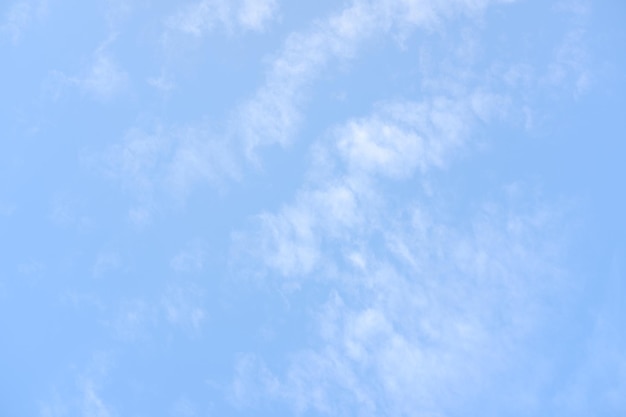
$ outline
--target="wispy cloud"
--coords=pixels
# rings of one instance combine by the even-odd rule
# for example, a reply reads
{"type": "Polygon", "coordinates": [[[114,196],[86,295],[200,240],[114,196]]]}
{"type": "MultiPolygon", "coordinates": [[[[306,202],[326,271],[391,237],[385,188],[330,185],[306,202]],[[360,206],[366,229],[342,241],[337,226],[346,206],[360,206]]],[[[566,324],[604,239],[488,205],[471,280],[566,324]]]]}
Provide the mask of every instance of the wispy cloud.
{"type": "MultiPolygon", "coordinates": [[[[540,208],[530,212],[517,212],[510,208],[489,204],[461,224],[447,224],[444,213],[438,213],[429,201],[417,200],[366,215],[367,226],[340,231],[326,251],[319,248],[317,255],[321,270],[299,281],[306,287],[308,278],[320,280],[331,288],[329,299],[316,318],[320,340],[315,346],[292,354],[286,373],[254,380],[267,396],[286,401],[300,411],[313,410],[333,416],[357,410],[360,415],[438,415],[455,409],[474,396],[495,389],[494,381],[513,366],[524,348],[526,338],[538,328],[549,307],[541,300],[552,295],[560,283],[560,272],[554,257],[559,239],[549,233],[551,213],[540,208]]],[[[284,273],[295,273],[269,258],[268,264],[284,273]]],[[[319,231],[315,239],[330,239],[327,231],[319,231]]],[[[279,240],[276,245],[288,245],[279,240]]]]}
{"type": "Polygon", "coordinates": [[[325,237],[332,238],[369,229],[373,216],[385,201],[375,191],[376,181],[383,179],[401,179],[410,177],[418,171],[424,173],[434,168],[442,168],[465,146],[470,130],[478,121],[487,120],[500,112],[507,102],[506,98],[482,92],[477,92],[468,96],[452,99],[440,97],[422,103],[408,102],[392,102],[381,105],[378,111],[370,117],[352,120],[335,129],[332,141],[318,149],[319,154],[317,172],[310,176],[329,179],[319,184],[305,186],[294,203],[286,206],[278,214],[261,214],[260,244],[251,245],[269,265],[276,268],[284,275],[310,273],[320,260],[320,251],[325,237]],[[332,173],[332,166],[343,167],[332,173]]]}
{"type": "Polygon", "coordinates": [[[50,219],[59,226],[75,228],[82,231],[88,230],[93,227],[93,220],[87,215],[80,213],[85,210],[81,207],[81,203],[79,199],[73,196],[64,194],[59,194],[53,198],[50,211],[50,219]]]}
{"type": "Polygon", "coordinates": [[[168,93],[176,88],[175,82],[162,71],[158,76],[153,77],[149,77],[146,81],[149,85],[153,87],[163,93],[168,93]]]}
{"type": "Polygon", "coordinates": [[[98,98],[108,99],[123,91],[127,85],[128,81],[128,76],[111,57],[104,52],[100,50],[96,52],[92,66],[84,77],[80,78],[72,78],[72,81],[82,89],[98,98]]]}
{"type": "Polygon", "coordinates": [[[439,24],[440,20],[460,13],[476,14],[488,5],[490,1],[470,2],[449,1],[439,2],[403,0],[369,2],[359,0],[351,2],[349,6],[325,20],[317,22],[309,31],[292,34],[271,64],[265,82],[251,99],[242,105],[235,120],[237,125],[242,126],[241,133],[249,155],[258,146],[289,143],[301,119],[301,108],[307,95],[307,88],[333,61],[349,59],[355,56],[366,40],[381,34],[392,34],[396,36],[406,36],[418,27],[431,28],[439,24]]]}
{"type": "MultiPolygon", "coordinates": [[[[369,2],[357,0],[323,20],[314,22],[308,30],[291,34],[271,61],[263,83],[252,96],[231,112],[228,126],[221,132],[207,130],[203,121],[180,130],[179,136],[188,137],[179,141],[149,142],[160,149],[127,152],[134,147],[141,147],[146,141],[135,141],[115,147],[114,153],[118,152],[122,176],[130,173],[126,168],[138,174],[137,179],[146,183],[157,183],[167,176],[168,187],[182,190],[183,196],[192,184],[199,182],[215,182],[222,178],[234,178],[246,163],[246,157],[255,159],[255,148],[273,144],[288,144],[292,140],[302,117],[302,112],[308,89],[324,70],[332,64],[352,58],[360,52],[365,41],[379,35],[405,36],[416,28],[429,28],[437,26],[441,20],[462,13],[477,14],[487,6],[490,2],[469,2],[458,5],[454,2],[425,3],[405,0],[385,2],[369,2]],[[158,153],[156,165],[171,160],[165,175],[162,169],[154,166],[154,158],[158,153]],[[146,156],[145,163],[141,161],[140,152],[146,156]]],[[[201,28],[210,27],[233,11],[227,3],[206,1],[191,4],[186,12],[177,16],[172,22],[190,33],[203,34],[201,28]]],[[[249,7],[256,14],[266,9],[262,2],[238,3],[244,11],[249,7]]],[[[153,86],[167,90],[171,86],[161,77],[149,81],[153,86]]],[[[447,127],[458,130],[458,125],[447,127]]],[[[485,96],[485,105],[491,99],[485,96]]]]}
{"type": "Polygon", "coordinates": [[[588,91],[592,80],[592,75],[590,69],[588,51],[586,45],[587,40],[584,27],[581,26],[569,31],[564,37],[554,54],[553,60],[550,64],[544,82],[549,85],[566,89],[573,92],[576,97],[588,91]]]}
{"type": "Polygon", "coordinates": [[[177,285],[169,287],[163,296],[162,301],[162,306],[167,322],[171,325],[190,330],[195,334],[199,332],[208,317],[207,313],[202,304],[204,297],[204,291],[199,287],[192,285],[183,286],[177,285]]]}
{"type": "Polygon", "coordinates": [[[0,24],[0,31],[9,35],[13,43],[17,43],[28,26],[35,20],[41,19],[47,12],[48,0],[19,0],[10,5],[7,11],[6,11],[0,24]]]}
{"type": "Polygon", "coordinates": [[[317,154],[309,178],[292,203],[283,207],[277,214],[260,214],[257,234],[238,236],[237,244],[251,249],[269,269],[269,276],[283,275],[287,288],[303,287],[312,279],[334,288],[316,319],[321,340],[315,348],[298,351],[282,377],[258,369],[251,371],[263,377],[256,382],[268,397],[284,399],[299,411],[313,410],[333,416],[357,411],[361,415],[440,415],[459,406],[474,394],[493,388],[493,376],[510,368],[526,337],[541,325],[542,297],[549,297],[558,285],[561,273],[557,265],[559,237],[551,233],[552,211],[538,204],[528,212],[518,211],[506,202],[473,202],[480,208],[452,225],[437,203],[437,190],[419,191],[419,183],[433,171],[448,167],[470,144],[469,140],[480,124],[501,116],[508,102],[506,97],[480,91],[455,97],[434,97],[418,103],[402,101],[384,103],[369,117],[350,120],[334,130],[329,140],[312,147],[317,154]],[[418,189],[403,196],[387,192],[385,187],[411,180],[418,189]]]}
{"type": "Polygon", "coordinates": [[[125,342],[134,343],[149,340],[153,340],[163,334],[163,329],[175,329],[193,337],[200,333],[209,317],[205,304],[205,293],[204,289],[192,282],[171,281],[165,284],[162,289],[156,289],[154,296],[144,296],[130,297],[108,306],[108,308],[100,312],[102,325],[109,330],[112,337],[125,342]]]}
{"type": "Polygon", "coordinates": [[[55,392],[52,398],[42,402],[39,408],[41,417],[62,417],[70,415],[79,415],[87,417],[109,417],[118,415],[103,394],[106,387],[105,383],[114,364],[112,356],[106,352],[96,351],[91,357],[88,363],[79,372],[74,369],[76,373],[71,376],[75,383],[75,388],[71,390],[71,394],[61,395],[55,392]]]}
{"type": "Polygon", "coordinates": [[[120,301],[114,308],[107,312],[107,316],[102,320],[102,324],[111,331],[111,334],[117,339],[129,342],[133,342],[149,338],[151,332],[158,322],[159,311],[157,306],[141,298],[135,298],[120,301]]]}
{"type": "Polygon", "coordinates": [[[114,271],[118,270],[122,265],[122,261],[120,256],[117,252],[113,251],[102,251],[97,254],[93,267],[92,272],[93,278],[101,278],[114,271]]]}
{"type": "Polygon", "coordinates": [[[83,397],[82,414],[87,417],[110,417],[112,414],[108,406],[100,396],[95,387],[93,381],[87,380],[82,383],[83,397]]]}
{"type": "Polygon", "coordinates": [[[176,254],[170,261],[170,266],[174,271],[181,272],[196,272],[200,271],[204,268],[206,255],[204,245],[200,242],[193,242],[176,254]]]}
{"type": "Polygon", "coordinates": [[[588,332],[583,354],[565,379],[554,399],[556,405],[570,415],[580,416],[592,413],[605,413],[609,415],[618,415],[626,412],[626,334],[621,320],[626,314],[626,276],[623,259],[624,247],[615,251],[611,262],[608,280],[604,284],[598,304],[589,309],[593,312],[592,326],[588,332]]]}
{"type": "Polygon", "coordinates": [[[7,217],[11,216],[17,209],[17,206],[8,202],[0,200],[0,216],[7,217]]]}
{"type": "Polygon", "coordinates": [[[136,129],[130,129],[126,134],[123,141],[109,148],[101,158],[86,158],[109,176],[119,181],[136,196],[139,205],[128,214],[133,222],[139,224],[149,223],[153,199],[161,197],[184,198],[193,186],[199,183],[218,185],[229,179],[238,178],[239,168],[236,162],[237,153],[227,139],[216,135],[208,124],[204,123],[192,126],[168,129],[157,128],[151,133],[136,129]]]}
{"type": "Polygon", "coordinates": [[[220,26],[230,30],[239,28],[245,31],[263,31],[269,22],[275,18],[278,10],[278,4],[276,0],[238,0],[234,1],[220,0],[200,0],[182,7],[180,11],[169,17],[166,21],[167,26],[171,29],[198,37],[202,36],[220,26]]]}
{"type": "Polygon", "coordinates": [[[57,71],[53,73],[54,79],[51,89],[58,95],[62,87],[67,86],[71,86],[76,88],[94,98],[105,101],[110,100],[124,92],[130,86],[130,79],[128,73],[122,69],[109,50],[116,37],[112,36],[96,48],[86,69],[81,73],[77,75],[68,75],[57,71]]]}

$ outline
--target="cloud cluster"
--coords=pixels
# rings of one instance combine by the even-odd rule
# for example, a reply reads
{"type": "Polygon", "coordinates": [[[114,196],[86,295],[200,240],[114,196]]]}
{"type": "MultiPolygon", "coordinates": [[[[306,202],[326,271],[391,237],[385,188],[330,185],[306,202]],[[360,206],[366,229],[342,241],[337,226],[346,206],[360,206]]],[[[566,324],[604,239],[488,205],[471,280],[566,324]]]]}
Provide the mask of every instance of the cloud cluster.
{"type": "Polygon", "coordinates": [[[403,101],[386,103],[371,117],[351,120],[334,130],[331,142],[319,150],[318,166],[312,176],[328,178],[318,184],[305,186],[296,198],[296,203],[287,205],[277,214],[261,214],[261,240],[259,245],[250,245],[260,250],[260,256],[284,275],[310,273],[320,260],[320,251],[325,237],[352,236],[355,240],[359,234],[377,226],[375,218],[385,206],[384,197],[375,187],[376,182],[382,179],[399,180],[409,178],[417,172],[425,173],[434,168],[442,168],[465,146],[471,127],[481,120],[487,120],[499,112],[506,99],[493,94],[477,92],[465,97],[453,98],[437,97],[421,103],[403,101]],[[337,172],[332,172],[333,165],[340,167],[337,172]]]}
{"type": "Polygon", "coordinates": [[[317,155],[307,182],[293,201],[274,213],[261,213],[257,232],[242,239],[268,270],[268,278],[282,276],[288,289],[324,284],[329,290],[329,299],[316,318],[320,339],[316,347],[295,352],[283,375],[276,376],[261,363],[250,367],[249,374],[236,378],[237,398],[245,398],[246,386],[263,386],[267,396],[284,400],[300,411],[314,410],[331,416],[358,410],[359,415],[441,415],[493,387],[494,375],[507,371],[526,337],[540,325],[540,311],[548,307],[540,300],[551,295],[561,276],[557,263],[558,236],[550,234],[551,211],[538,205],[527,212],[514,211],[505,203],[478,203],[480,208],[452,224],[437,208],[437,191],[395,193],[388,191],[400,183],[419,184],[429,173],[451,165],[480,125],[500,115],[508,99],[481,90],[467,95],[385,103],[369,117],[350,120],[331,131],[330,139],[313,147],[317,155]]]}
{"type": "MultiPolygon", "coordinates": [[[[180,162],[169,171],[170,184],[180,187],[184,194],[194,182],[205,180],[211,182],[222,173],[227,177],[240,169],[251,159],[257,161],[258,149],[273,145],[289,145],[297,136],[298,128],[303,120],[305,106],[310,88],[325,71],[340,62],[353,59],[360,53],[367,42],[381,36],[404,39],[417,29],[428,31],[443,27],[445,22],[460,15],[479,16],[490,5],[509,2],[505,1],[452,1],[438,2],[407,0],[368,1],[355,0],[325,19],[316,21],[306,30],[289,34],[283,45],[269,61],[264,81],[251,96],[230,112],[227,128],[220,132],[207,132],[200,122],[195,128],[192,121],[189,130],[195,131],[195,141],[169,142],[170,151],[180,162]],[[220,160],[227,161],[221,168],[215,169],[220,160]],[[217,136],[221,137],[220,142],[213,139],[217,136]]],[[[190,9],[174,18],[175,26],[199,35],[222,19],[232,15],[234,9],[240,6],[218,2],[205,1],[191,4],[190,9]],[[188,16],[190,20],[186,25],[183,16],[188,16]]],[[[510,68],[505,66],[480,79],[485,86],[509,80],[508,88],[529,88],[518,80],[523,77],[536,90],[539,82],[528,68],[517,66],[510,68]]],[[[457,94],[468,89],[458,84],[468,80],[459,79],[454,86],[441,87],[450,83],[449,77],[459,77],[456,72],[437,66],[420,75],[431,90],[457,94]],[[443,70],[448,71],[443,75],[439,74],[443,70]]],[[[473,105],[478,113],[481,105],[493,112],[493,97],[477,97],[473,105]]],[[[172,89],[171,81],[164,78],[154,78],[149,83],[165,91],[172,89]]],[[[568,65],[561,62],[554,65],[555,71],[567,77],[568,65]]],[[[511,104],[500,100],[500,112],[506,111],[511,104]]],[[[454,61],[450,65],[472,65],[464,61],[454,61]]],[[[530,112],[527,104],[518,106],[526,112],[530,112]]],[[[447,128],[461,130],[462,126],[451,125],[447,128]]],[[[465,68],[464,73],[470,73],[476,68],[465,68]]],[[[401,145],[417,146],[417,141],[401,145]]],[[[440,106],[447,106],[443,97],[440,106]]],[[[444,43],[442,49],[452,46],[444,43]]],[[[448,123],[442,119],[439,124],[448,123]]]]}

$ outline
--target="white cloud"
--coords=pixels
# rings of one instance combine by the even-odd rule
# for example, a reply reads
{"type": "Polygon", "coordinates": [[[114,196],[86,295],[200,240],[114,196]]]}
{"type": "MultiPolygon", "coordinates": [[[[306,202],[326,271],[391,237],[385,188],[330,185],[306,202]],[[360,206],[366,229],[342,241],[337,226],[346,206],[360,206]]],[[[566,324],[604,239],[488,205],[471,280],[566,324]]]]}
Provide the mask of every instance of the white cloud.
{"type": "Polygon", "coordinates": [[[235,372],[236,376],[232,384],[228,393],[230,401],[239,408],[245,406],[249,406],[257,402],[270,391],[278,387],[279,383],[271,374],[261,361],[255,355],[246,354],[240,356],[237,360],[235,372]]]}
{"type": "Polygon", "coordinates": [[[118,26],[118,25],[129,17],[139,2],[130,2],[126,0],[105,0],[106,4],[105,17],[109,26],[112,27],[118,26]]]}
{"type": "Polygon", "coordinates": [[[50,216],[51,220],[58,225],[68,227],[73,227],[82,231],[87,230],[93,226],[93,220],[87,215],[79,213],[83,210],[79,199],[73,196],[60,194],[53,198],[50,216]]]}
{"type": "Polygon", "coordinates": [[[150,77],[146,80],[148,84],[163,93],[168,93],[176,88],[175,83],[162,71],[158,77],[150,77]]]}
{"type": "Polygon", "coordinates": [[[53,82],[48,87],[54,95],[58,95],[61,87],[66,86],[73,86],[77,88],[81,91],[99,100],[109,100],[117,96],[126,91],[130,83],[129,75],[122,69],[108,50],[111,43],[116,39],[114,35],[97,47],[87,68],[82,74],[69,76],[65,74],[57,72],[53,72],[53,82]]]}
{"type": "Polygon", "coordinates": [[[201,0],[194,3],[185,5],[182,9],[167,19],[166,23],[169,28],[198,37],[202,36],[211,31],[217,26],[222,26],[228,29],[239,28],[252,31],[263,31],[267,24],[276,17],[278,6],[276,0],[201,0]]]}
{"type": "Polygon", "coordinates": [[[85,417],[109,417],[113,415],[108,406],[103,400],[95,388],[93,381],[87,380],[82,383],[83,396],[82,413],[85,417]]]}
{"type": "Polygon", "coordinates": [[[39,408],[40,412],[39,413],[40,417],[65,417],[70,415],[69,410],[69,405],[64,401],[56,394],[53,398],[41,404],[39,408]]]}
{"type": "Polygon", "coordinates": [[[172,325],[191,330],[195,333],[199,332],[207,318],[206,310],[202,307],[202,303],[204,296],[203,290],[194,286],[182,286],[178,285],[169,287],[164,294],[161,301],[162,306],[167,322],[172,325]]]}
{"type": "Polygon", "coordinates": [[[122,142],[111,146],[97,164],[103,164],[102,169],[108,176],[121,182],[123,186],[134,193],[140,204],[129,212],[130,220],[137,225],[148,224],[150,219],[152,203],[155,198],[166,196],[177,198],[185,197],[193,185],[200,183],[218,185],[228,179],[237,178],[239,174],[232,145],[224,138],[218,138],[205,124],[193,127],[177,128],[166,130],[158,128],[151,134],[138,129],[129,129],[122,142]]]}
{"type": "Polygon", "coordinates": [[[112,317],[105,319],[102,323],[110,329],[116,338],[126,341],[135,341],[147,338],[150,331],[158,321],[158,310],[155,306],[143,299],[138,298],[136,299],[122,301],[112,313],[112,317]]]}
{"type": "Polygon", "coordinates": [[[388,177],[400,178],[412,175],[416,169],[424,172],[433,167],[442,167],[452,151],[457,151],[463,146],[470,128],[479,120],[488,120],[500,111],[506,103],[506,99],[493,94],[477,92],[469,96],[458,99],[441,97],[435,98],[425,103],[403,102],[388,103],[381,108],[378,114],[366,119],[350,121],[338,130],[339,139],[337,147],[350,170],[370,174],[381,174],[388,177]]]}
{"type": "Polygon", "coordinates": [[[128,214],[128,219],[135,227],[142,228],[147,226],[151,223],[152,219],[152,214],[150,209],[146,207],[133,207],[129,209],[128,214]]]}
{"type": "Polygon", "coordinates": [[[80,415],[86,417],[113,417],[117,415],[110,403],[105,400],[102,393],[106,387],[105,383],[113,363],[113,357],[106,352],[96,351],[91,357],[88,363],[79,372],[75,363],[72,367],[74,373],[70,376],[76,385],[71,391],[61,395],[57,392],[58,387],[53,392],[52,398],[40,403],[39,412],[40,417],[60,417],[80,415]]]}
{"type": "Polygon", "coordinates": [[[9,203],[5,201],[0,201],[0,216],[6,217],[10,217],[17,210],[17,206],[14,204],[9,203]]]}
{"type": "Polygon", "coordinates": [[[124,90],[128,83],[128,76],[124,71],[120,69],[116,62],[108,55],[102,51],[98,51],[95,56],[92,66],[86,75],[82,78],[74,80],[76,84],[87,92],[99,98],[108,99],[114,96],[124,90]]]}
{"type": "MultiPolygon", "coordinates": [[[[593,313],[592,326],[585,341],[584,351],[555,396],[554,402],[569,415],[580,416],[592,414],[620,415],[626,413],[626,333],[624,332],[623,319],[626,315],[626,296],[624,292],[624,285],[626,278],[623,259],[624,249],[614,251],[610,269],[610,274],[601,293],[600,302],[590,309],[593,313]]],[[[594,285],[600,282],[594,276],[594,285]]]]}
{"type": "Polygon", "coordinates": [[[553,61],[549,66],[548,71],[543,81],[549,85],[570,89],[578,96],[588,91],[592,81],[592,77],[588,63],[589,59],[586,44],[586,35],[584,27],[579,27],[569,31],[559,45],[554,55],[553,61]]]}
{"type": "Polygon", "coordinates": [[[99,48],[94,54],[92,62],[89,69],[83,75],[76,77],[65,77],[69,83],[74,85],[84,92],[100,100],[109,100],[125,91],[129,84],[129,78],[127,73],[121,69],[112,56],[102,48],[99,48]]]}
{"type": "Polygon", "coordinates": [[[393,102],[384,104],[370,117],[351,120],[333,130],[332,143],[324,145],[327,150],[317,152],[338,160],[320,157],[316,173],[310,176],[328,179],[303,188],[294,204],[285,206],[278,214],[263,213],[260,217],[261,227],[259,244],[251,244],[266,263],[286,276],[311,272],[321,260],[320,250],[326,240],[332,240],[348,235],[357,240],[372,227],[377,227],[376,212],[384,206],[384,198],[375,190],[376,182],[382,179],[405,179],[412,176],[418,171],[423,173],[434,168],[441,168],[465,146],[469,132],[479,121],[486,120],[500,112],[506,100],[495,95],[479,92],[455,99],[437,98],[420,103],[408,102],[393,102]],[[327,172],[332,165],[346,167],[343,172],[327,172]]]}
{"type": "Polygon", "coordinates": [[[202,244],[198,242],[195,242],[177,253],[170,261],[170,267],[177,272],[195,272],[200,271],[204,268],[205,260],[205,250],[202,244]]]}
{"type": "Polygon", "coordinates": [[[450,165],[461,151],[473,145],[468,140],[479,125],[506,114],[508,98],[478,90],[457,96],[428,98],[419,103],[403,101],[384,103],[369,117],[350,120],[332,131],[330,141],[315,145],[316,156],[309,181],[300,189],[293,203],[284,206],[275,214],[264,213],[258,217],[260,226],[254,235],[238,239],[251,247],[268,269],[283,276],[289,288],[307,285],[308,278],[324,279],[335,290],[317,320],[322,341],[315,347],[297,352],[283,376],[265,375],[257,381],[265,395],[287,401],[299,412],[313,410],[334,416],[356,412],[360,415],[440,415],[495,387],[495,378],[514,366],[514,358],[520,357],[526,338],[541,325],[541,312],[549,307],[540,300],[550,296],[559,283],[561,273],[556,265],[559,236],[550,232],[552,212],[539,206],[526,212],[509,209],[507,203],[488,204],[453,225],[436,201],[437,190],[426,193],[394,194],[385,187],[426,178],[430,172],[450,165]]]}
{"type": "Polygon", "coordinates": [[[197,183],[205,183],[218,184],[228,178],[236,178],[238,174],[238,168],[234,159],[235,154],[226,138],[220,138],[214,135],[210,130],[200,127],[180,129],[175,135],[176,140],[175,147],[167,164],[164,181],[166,186],[176,194],[186,194],[191,186],[197,183]]]}
{"type": "Polygon", "coordinates": [[[28,260],[30,261],[18,263],[17,270],[19,274],[27,276],[32,277],[40,276],[43,272],[45,270],[45,266],[40,262],[33,260],[28,260]]]}
{"type": "Polygon", "coordinates": [[[353,57],[364,41],[375,35],[390,33],[405,36],[417,27],[428,28],[438,24],[440,19],[454,15],[458,11],[474,14],[479,12],[492,2],[486,1],[457,1],[439,2],[408,0],[394,0],[369,2],[356,0],[343,10],[314,25],[310,31],[291,35],[271,65],[267,75],[267,82],[257,90],[256,94],[248,101],[242,105],[235,120],[240,129],[248,154],[253,153],[255,147],[277,143],[283,145],[290,142],[302,116],[300,108],[305,99],[307,86],[334,60],[344,60],[353,57]]]}
{"type": "Polygon", "coordinates": [[[172,28],[191,35],[200,36],[207,30],[211,30],[217,23],[224,22],[228,22],[230,10],[227,2],[219,0],[204,0],[184,6],[183,10],[172,16],[167,21],[167,25],[172,28]]]}
{"type": "Polygon", "coordinates": [[[177,399],[175,403],[171,406],[171,417],[190,417],[197,416],[196,407],[192,401],[185,397],[180,397],[182,398],[177,399]]]}
{"type": "Polygon", "coordinates": [[[4,15],[1,23],[0,24],[0,32],[6,32],[10,37],[13,43],[17,43],[22,35],[23,31],[31,24],[33,20],[39,20],[46,14],[47,10],[48,0],[42,0],[37,1],[33,0],[20,0],[13,3],[8,9],[4,15]]]}
{"type": "Polygon", "coordinates": [[[134,342],[158,337],[160,329],[167,328],[181,330],[193,336],[199,333],[208,318],[208,314],[204,306],[205,294],[203,289],[192,283],[172,282],[168,284],[153,297],[136,297],[120,301],[107,312],[108,317],[103,320],[103,324],[110,329],[115,338],[128,342],[134,342]]]}
{"type": "MultiPolygon", "coordinates": [[[[438,415],[494,388],[494,378],[511,367],[523,348],[525,339],[540,323],[547,305],[542,304],[543,297],[549,297],[559,283],[560,273],[553,263],[553,237],[545,235],[546,223],[551,220],[541,211],[528,216],[489,207],[478,213],[468,226],[449,225],[441,220],[441,216],[417,202],[397,211],[389,209],[376,220],[381,225],[365,236],[365,244],[351,245],[349,240],[360,231],[351,230],[335,244],[351,246],[368,263],[338,268],[331,285],[336,289],[318,317],[321,343],[317,348],[303,351],[296,355],[285,375],[279,378],[278,388],[265,388],[267,395],[284,399],[300,411],[311,409],[330,415],[339,415],[356,409],[360,415],[438,415]],[[373,236],[382,233],[385,241],[383,248],[374,245],[373,236]]],[[[319,255],[321,264],[334,263],[335,249],[319,255]]]]}
{"type": "Polygon", "coordinates": [[[276,16],[278,5],[276,0],[243,0],[237,14],[237,20],[242,27],[252,30],[263,30],[266,24],[276,16]]]}
{"type": "MultiPolygon", "coordinates": [[[[301,107],[304,102],[307,88],[327,66],[335,61],[348,59],[355,55],[365,41],[378,34],[398,35],[419,27],[429,28],[445,17],[455,15],[455,7],[471,14],[479,13],[489,2],[452,2],[434,3],[403,0],[369,2],[357,0],[325,20],[314,23],[309,31],[291,34],[270,64],[265,81],[250,99],[241,104],[231,116],[229,128],[217,135],[207,130],[204,122],[168,133],[164,136],[177,136],[178,141],[168,137],[164,142],[154,143],[159,149],[140,151],[146,157],[144,165],[140,154],[130,159],[146,169],[137,171],[142,181],[153,184],[166,183],[166,188],[185,194],[193,183],[218,182],[222,179],[237,177],[242,154],[254,158],[256,147],[277,143],[285,145],[290,142],[302,116],[301,107]],[[155,163],[152,157],[158,153],[155,163]]],[[[417,123],[410,118],[424,117],[431,126],[422,126],[451,136],[455,129],[460,136],[464,128],[462,120],[446,120],[449,104],[444,97],[429,104],[429,108],[411,108],[411,103],[394,103],[396,107],[408,106],[406,109],[383,109],[398,118],[397,125],[417,123]],[[423,116],[410,115],[413,110],[423,116]]],[[[170,24],[186,32],[201,35],[204,29],[227,17],[234,6],[223,2],[202,1],[187,5],[185,10],[169,20],[170,24]]],[[[372,158],[406,157],[405,161],[388,161],[385,169],[395,171],[394,175],[402,175],[402,169],[413,169],[406,164],[423,164],[428,157],[434,161],[443,150],[431,145],[429,156],[422,156],[420,161],[412,160],[410,151],[405,155],[390,148],[386,151],[394,154],[369,153],[367,163],[377,163],[372,158]],[[392,169],[393,162],[397,162],[401,165],[392,169]]],[[[483,118],[505,103],[501,98],[477,92],[461,111],[468,111],[483,118]]],[[[373,130],[378,128],[380,134],[390,134],[387,126],[370,119],[368,126],[361,126],[362,121],[355,121],[351,128],[373,130]]],[[[412,146],[415,152],[423,145],[422,138],[408,133],[397,146],[412,146]]],[[[271,7],[262,2],[246,3],[238,4],[255,15],[271,7]]],[[[148,81],[157,88],[171,88],[162,75],[148,81]]],[[[355,144],[346,144],[345,152],[366,152],[355,144]]],[[[374,153],[381,150],[371,139],[367,144],[374,153]]],[[[126,146],[140,146],[142,142],[127,142],[126,146]]],[[[126,150],[118,148],[118,154],[127,154],[126,150]]]]}
{"type": "Polygon", "coordinates": [[[104,276],[112,271],[118,270],[122,265],[121,258],[117,252],[111,251],[102,251],[98,253],[98,254],[94,263],[92,275],[96,278],[100,278],[104,276]]]}
{"type": "Polygon", "coordinates": [[[136,129],[132,129],[126,133],[122,143],[112,146],[104,156],[105,170],[108,175],[120,180],[125,187],[141,193],[148,193],[153,189],[155,181],[161,179],[157,175],[161,162],[162,155],[168,153],[170,148],[169,137],[159,130],[152,134],[148,134],[136,129]]]}

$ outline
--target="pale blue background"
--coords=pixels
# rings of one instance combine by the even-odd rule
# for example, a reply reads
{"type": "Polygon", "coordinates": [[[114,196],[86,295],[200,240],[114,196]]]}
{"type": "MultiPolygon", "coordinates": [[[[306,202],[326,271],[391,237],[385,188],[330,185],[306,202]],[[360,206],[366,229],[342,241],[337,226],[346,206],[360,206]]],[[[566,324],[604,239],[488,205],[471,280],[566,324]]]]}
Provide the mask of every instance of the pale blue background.
{"type": "Polygon", "coordinates": [[[0,415],[54,417],[288,415],[423,416],[626,416],[626,27],[626,6],[622,1],[369,0],[300,2],[280,0],[197,0],[174,2],[146,0],[2,0],[0,16],[0,415]]]}

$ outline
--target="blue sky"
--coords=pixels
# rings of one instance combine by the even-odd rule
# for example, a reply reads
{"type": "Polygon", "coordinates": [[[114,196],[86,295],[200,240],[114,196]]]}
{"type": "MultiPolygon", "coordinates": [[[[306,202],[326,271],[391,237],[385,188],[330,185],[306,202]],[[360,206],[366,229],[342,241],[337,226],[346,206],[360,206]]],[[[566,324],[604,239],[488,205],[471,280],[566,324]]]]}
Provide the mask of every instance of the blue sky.
{"type": "Polygon", "coordinates": [[[625,5],[621,1],[551,0],[359,0],[300,2],[277,0],[188,0],[176,2],[145,0],[4,0],[0,8],[0,415],[49,417],[230,416],[622,416],[626,414],[626,117],[625,5]]]}

